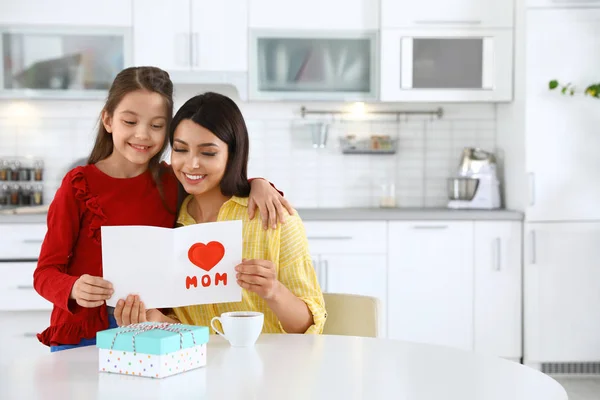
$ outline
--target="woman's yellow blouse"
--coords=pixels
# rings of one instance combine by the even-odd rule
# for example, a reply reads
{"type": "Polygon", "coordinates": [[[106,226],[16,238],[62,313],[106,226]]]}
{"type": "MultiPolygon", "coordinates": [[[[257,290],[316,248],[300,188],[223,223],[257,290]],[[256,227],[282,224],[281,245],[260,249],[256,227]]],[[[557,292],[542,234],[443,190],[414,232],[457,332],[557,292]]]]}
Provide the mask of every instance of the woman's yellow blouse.
{"type": "MultiPolygon", "coordinates": [[[[313,316],[314,324],[309,327],[306,333],[321,334],[326,320],[326,313],[323,296],[318,283],[310,254],[304,227],[299,215],[287,216],[285,224],[281,224],[275,229],[263,230],[262,221],[257,215],[252,221],[248,217],[248,198],[233,197],[224,203],[218,214],[217,221],[242,220],[243,228],[243,259],[260,259],[272,261],[276,267],[278,280],[294,294],[305,302],[313,316]]],[[[263,333],[285,333],[278,319],[261,297],[242,288],[242,302],[187,306],[173,309],[175,315],[183,324],[209,326],[212,318],[226,312],[239,311],[259,311],[264,313],[263,333]]],[[[187,205],[193,196],[189,196],[183,201],[177,222],[177,226],[185,226],[197,223],[187,212],[187,205]]]]}

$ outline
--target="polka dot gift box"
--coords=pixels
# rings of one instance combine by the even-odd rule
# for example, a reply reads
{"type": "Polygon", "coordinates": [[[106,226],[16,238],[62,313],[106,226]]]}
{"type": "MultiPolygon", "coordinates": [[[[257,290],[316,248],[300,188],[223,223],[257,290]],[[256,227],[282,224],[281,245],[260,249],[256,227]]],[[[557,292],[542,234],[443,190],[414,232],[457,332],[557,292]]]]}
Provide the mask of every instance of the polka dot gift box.
{"type": "Polygon", "coordinates": [[[206,365],[206,350],[209,337],[209,327],[174,324],[145,322],[97,332],[96,336],[99,353],[99,371],[129,375],[162,378],[204,366],[206,365]]]}

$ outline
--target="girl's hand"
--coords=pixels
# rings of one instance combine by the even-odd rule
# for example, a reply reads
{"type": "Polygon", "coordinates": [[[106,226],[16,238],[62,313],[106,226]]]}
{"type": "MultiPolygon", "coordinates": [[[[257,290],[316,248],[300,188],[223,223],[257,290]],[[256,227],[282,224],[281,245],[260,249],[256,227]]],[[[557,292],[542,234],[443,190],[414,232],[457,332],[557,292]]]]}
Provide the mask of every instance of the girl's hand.
{"type": "Polygon", "coordinates": [[[257,206],[263,222],[264,229],[268,229],[269,226],[276,230],[278,220],[281,223],[285,223],[285,218],[284,207],[288,211],[290,215],[294,214],[294,210],[290,203],[267,181],[259,178],[251,180],[251,189],[249,197],[248,208],[249,218],[253,220],[257,206]]]}
{"type": "Polygon", "coordinates": [[[84,274],[78,278],[71,290],[70,297],[72,299],[79,305],[86,308],[92,308],[100,306],[108,299],[111,297],[114,292],[112,285],[109,281],[107,281],[102,278],[84,274]]]}
{"type": "Polygon", "coordinates": [[[281,285],[277,278],[277,272],[275,266],[271,261],[250,259],[251,260],[243,260],[243,262],[235,267],[237,283],[243,288],[257,294],[261,297],[266,300],[272,299],[277,293],[281,285]]]}
{"type": "Polygon", "coordinates": [[[135,324],[143,322],[147,322],[147,315],[144,303],[140,301],[139,296],[135,295],[128,295],[126,300],[121,299],[118,301],[114,311],[114,316],[118,326],[122,326],[126,325],[135,324]]]}

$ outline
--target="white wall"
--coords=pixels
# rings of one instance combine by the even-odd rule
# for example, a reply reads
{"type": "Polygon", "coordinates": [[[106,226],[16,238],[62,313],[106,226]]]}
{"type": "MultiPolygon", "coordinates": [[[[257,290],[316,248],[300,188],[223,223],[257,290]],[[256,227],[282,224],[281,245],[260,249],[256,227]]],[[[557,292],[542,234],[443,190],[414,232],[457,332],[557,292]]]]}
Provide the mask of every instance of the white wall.
{"type": "MultiPolygon", "coordinates": [[[[496,152],[497,144],[497,106],[489,104],[457,104],[443,105],[445,114],[441,121],[421,116],[404,118],[398,123],[392,120],[369,123],[336,120],[331,126],[327,147],[323,149],[312,149],[312,138],[309,124],[318,120],[313,117],[301,119],[299,111],[302,104],[311,109],[339,109],[347,105],[318,103],[309,104],[291,103],[238,103],[245,116],[251,139],[249,176],[264,176],[283,189],[296,207],[366,207],[379,205],[380,184],[390,180],[396,183],[398,205],[406,207],[444,207],[446,203],[446,178],[454,173],[463,146],[476,146],[496,152]],[[395,156],[369,155],[342,155],[339,148],[338,137],[347,133],[370,134],[389,134],[399,138],[399,149],[395,156]]],[[[46,164],[45,200],[50,201],[69,164],[77,158],[87,156],[93,142],[98,115],[103,103],[96,101],[1,101],[0,106],[0,156],[30,156],[43,157],[46,164]]],[[[188,98],[207,89],[187,86],[176,88],[176,109],[188,98]]],[[[377,109],[434,109],[440,105],[377,105],[377,109]]],[[[236,92],[226,87],[213,88],[236,99],[236,92]]]]}

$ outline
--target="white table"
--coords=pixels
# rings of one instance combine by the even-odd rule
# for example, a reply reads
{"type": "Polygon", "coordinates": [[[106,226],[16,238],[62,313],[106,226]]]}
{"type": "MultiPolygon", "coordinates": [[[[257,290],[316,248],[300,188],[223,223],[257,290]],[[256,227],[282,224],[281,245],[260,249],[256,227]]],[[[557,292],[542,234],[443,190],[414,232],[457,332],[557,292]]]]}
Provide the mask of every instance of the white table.
{"type": "Polygon", "coordinates": [[[516,363],[452,349],[390,340],[335,336],[291,335],[262,335],[254,348],[233,348],[220,337],[211,336],[207,352],[207,367],[162,379],[155,379],[97,372],[98,353],[95,347],[68,350],[31,359],[18,360],[11,368],[0,370],[0,399],[149,399],[158,398],[181,399],[328,399],[496,400],[567,400],[566,392],[557,382],[542,373],[516,363]]]}

